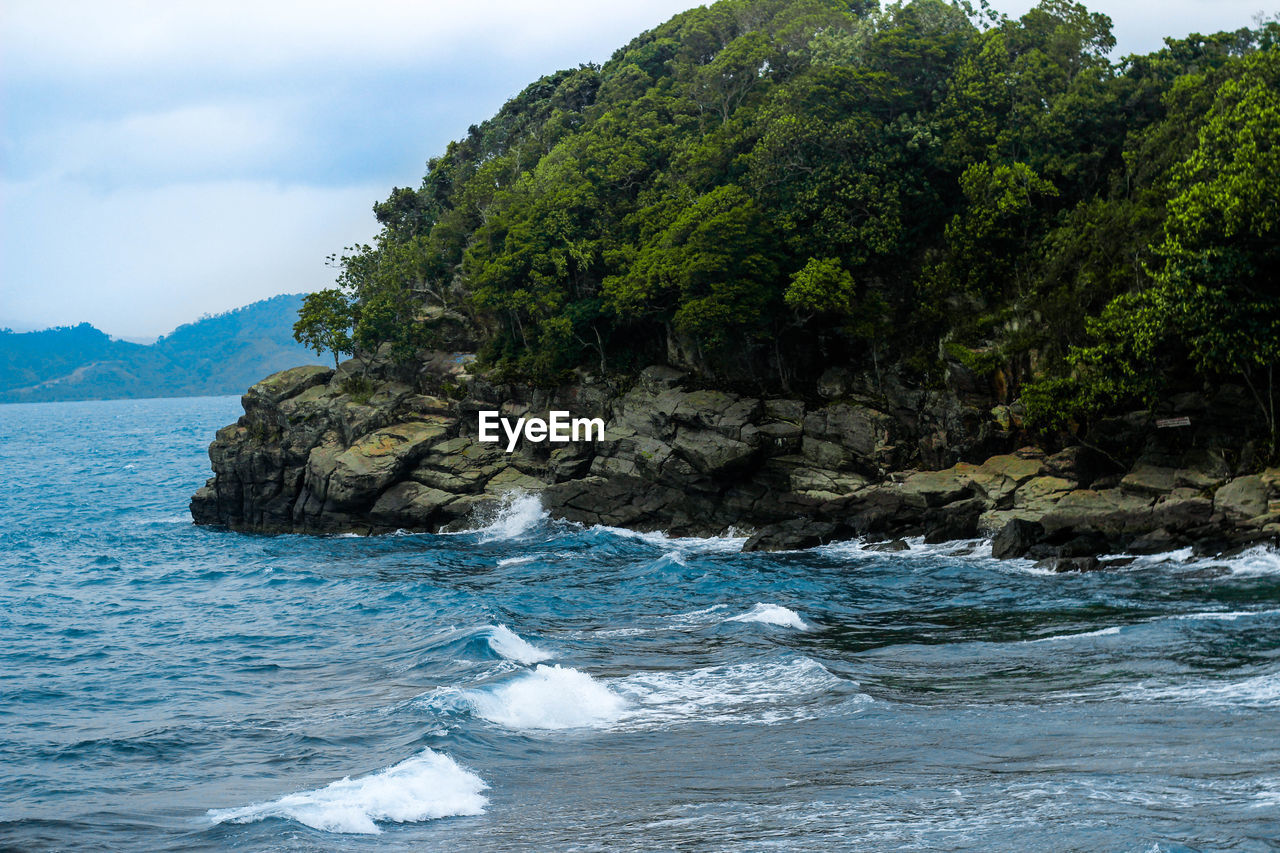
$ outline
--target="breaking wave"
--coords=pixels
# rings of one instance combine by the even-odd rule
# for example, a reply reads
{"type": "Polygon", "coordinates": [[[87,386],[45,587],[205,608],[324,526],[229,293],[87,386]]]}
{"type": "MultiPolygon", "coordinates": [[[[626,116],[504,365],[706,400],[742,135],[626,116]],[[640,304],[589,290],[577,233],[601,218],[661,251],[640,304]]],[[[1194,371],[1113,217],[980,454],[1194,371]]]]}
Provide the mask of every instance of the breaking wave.
{"type": "Polygon", "coordinates": [[[786,607],[770,603],[757,603],[750,611],[736,616],[730,617],[724,621],[737,622],[759,623],[791,628],[802,631],[808,631],[810,626],[802,620],[798,613],[786,607]]]}
{"type": "Polygon", "coordinates": [[[504,625],[499,624],[488,629],[488,644],[493,651],[505,659],[528,665],[536,663],[554,657],[551,653],[528,642],[504,625]]]}
{"type": "Polygon", "coordinates": [[[480,792],[489,787],[484,781],[446,755],[428,749],[419,754],[378,772],[354,779],[345,777],[322,788],[288,795],[271,802],[227,809],[211,809],[206,814],[213,823],[249,823],[271,818],[291,820],[327,832],[373,834],[381,833],[376,821],[405,823],[455,816],[483,814],[488,801],[480,792]]]}

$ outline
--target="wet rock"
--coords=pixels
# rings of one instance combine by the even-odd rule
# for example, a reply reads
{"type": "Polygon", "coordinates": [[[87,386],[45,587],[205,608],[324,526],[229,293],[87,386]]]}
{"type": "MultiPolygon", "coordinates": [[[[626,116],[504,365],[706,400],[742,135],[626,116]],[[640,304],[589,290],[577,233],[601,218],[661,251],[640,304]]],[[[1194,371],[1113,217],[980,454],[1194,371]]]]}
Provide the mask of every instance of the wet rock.
{"type": "Polygon", "coordinates": [[[1082,557],[1058,557],[1041,560],[1034,564],[1039,568],[1048,569],[1057,573],[1096,571],[1102,567],[1099,561],[1095,556],[1084,556],[1082,557]]]}
{"type": "Polygon", "coordinates": [[[743,547],[743,552],[802,550],[819,546],[835,540],[838,525],[830,522],[820,522],[807,519],[797,519],[766,526],[748,538],[743,547]]]}
{"type": "Polygon", "coordinates": [[[1134,554],[1155,554],[1174,550],[1183,544],[1181,539],[1165,528],[1158,528],[1131,539],[1125,549],[1134,554]]]}
{"type": "Polygon", "coordinates": [[[1044,527],[1039,522],[1015,518],[1006,523],[992,539],[992,555],[999,559],[1010,559],[1024,556],[1032,547],[1040,542],[1044,535],[1044,527]]]}
{"type": "Polygon", "coordinates": [[[889,541],[871,544],[864,546],[863,550],[873,552],[900,552],[910,550],[910,546],[904,539],[894,539],[889,541]]]}
{"type": "Polygon", "coordinates": [[[401,527],[419,529],[430,523],[443,507],[455,500],[457,496],[444,491],[427,487],[412,481],[405,481],[392,486],[377,499],[370,512],[370,517],[375,523],[392,528],[401,527]]]}
{"type": "Polygon", "coordinates": [[[926,510],[922,519],[925,542],[931,544],[957,540],[974,538],[978,536],[978,519],[987,506],[982,499],[972,498],[968,500],[952,503],[945,506],[926,510]]]}

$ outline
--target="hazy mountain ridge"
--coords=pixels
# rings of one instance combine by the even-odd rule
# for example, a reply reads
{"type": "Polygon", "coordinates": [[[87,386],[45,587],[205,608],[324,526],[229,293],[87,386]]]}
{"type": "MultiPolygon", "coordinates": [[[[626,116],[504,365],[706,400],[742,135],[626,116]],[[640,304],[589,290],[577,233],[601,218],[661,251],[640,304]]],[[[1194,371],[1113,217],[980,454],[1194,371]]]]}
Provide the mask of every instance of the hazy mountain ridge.
{"type": "Polygon", "coordinates": [[[26,333],[0,330],[0,402],[33,402],[173,396],[192,396],[239,393],[243,388],[280,369],[319,361],[315,354],[293,341],[292,330],[302,294],[285,294],[185,324],[148,346],[114,339],[87,323],[26,333]]]}

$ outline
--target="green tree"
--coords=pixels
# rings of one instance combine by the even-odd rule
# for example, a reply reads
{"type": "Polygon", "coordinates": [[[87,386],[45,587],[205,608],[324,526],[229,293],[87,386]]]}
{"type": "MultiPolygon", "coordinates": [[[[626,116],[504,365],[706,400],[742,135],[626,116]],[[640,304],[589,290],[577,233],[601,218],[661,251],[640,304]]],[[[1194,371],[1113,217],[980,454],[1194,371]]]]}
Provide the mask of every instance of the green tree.
{"type": "Polygon", "coordinates": [[[351,332],[353,322],[353,307],[346,295],[338,289],[331,288],[309,294],[305,297],[293,329],[295,340],[322,355],[326,350],[332,353],[336,369],[341,354],[350,354],[354,348],[351,332]]]}

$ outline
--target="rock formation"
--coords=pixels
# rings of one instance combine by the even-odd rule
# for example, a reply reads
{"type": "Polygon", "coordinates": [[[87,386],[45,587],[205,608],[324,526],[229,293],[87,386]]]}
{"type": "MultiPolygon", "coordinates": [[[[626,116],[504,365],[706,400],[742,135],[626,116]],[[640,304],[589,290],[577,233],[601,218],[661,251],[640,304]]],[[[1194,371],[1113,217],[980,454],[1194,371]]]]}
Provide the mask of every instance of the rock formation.
{"type": "Polygon", "coordinates": [[[690,536],[750,531],[747,549],[793,549],[856,536],[888,541],[921,535],[931,542],[992,535],[997,557],[1032,557],[1066,569],[1092,568],[1094,554],[1118,551],[1157,551],[1187,545],[1217,551],[1280,535],[1280,469],[1236,477],[1241,460],[1200,440],[1213,429],[1163,435],[1136,415],[1127,423],[1103,424],[1098,446],[1075,445],[1053,453],[1024,445],[1008,406],[992,412],[954,392],[897,391],[858,396],[839,383],[828,399],[765,398],[694,386],[689,375],[667,366],[647,367],[629,389],[587,379],[551,390],[495,385],[469,373],[470,355],[435,352],[415,377],[350,360],[337,370],[312,365],[280,372],[253,386],[243,397],[244,417],[219,431],[209,451],[215,475],[191,500],[195,521],[255,532],[433,531],[460,525],[479,508],[514,490],[537,492],[553,517],[690,536]],[[604,441],[520,444],[514,453],[477,437],[477,413],[491,408],[510,418],[567,410],[577,417],[601,417],[607,424],[604,441]],[[1118,463],[1126,451],[1137,463],[1118,463]]]}

